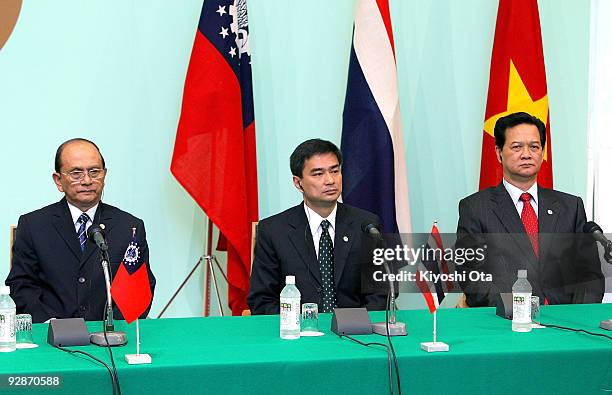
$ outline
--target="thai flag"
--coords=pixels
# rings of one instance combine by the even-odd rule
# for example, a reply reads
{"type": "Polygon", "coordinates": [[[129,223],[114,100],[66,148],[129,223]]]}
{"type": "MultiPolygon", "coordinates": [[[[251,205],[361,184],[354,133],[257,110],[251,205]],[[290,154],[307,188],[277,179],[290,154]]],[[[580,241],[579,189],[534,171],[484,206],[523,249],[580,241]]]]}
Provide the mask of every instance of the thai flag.
{"type": "Polygon", "coordinates": [[[378,214],[382,221],[382,228],[385,233],[411,233],[411,225],[406,172],[406,165],[399,107],[398,89],[393,37],[388,0],[358,0],[354,25],[353,40],[350,57],[347,88],[343,117],[342,139],[341,146],[343,157],[343,201],[350,204],[378,214]]]}
{"type": "Polygon", "coordinates": [[[416,274],[416,282],[424,297],[431,313],[435,312],[449,291],[453,291],[454,285],[452,281],[433,281],[431,274],[439,275],[444,274],[449,275],[448,265],[444,258],[444,248],[440,234],[437,226],[437,222],[434,222],[427,244],[424,247],[423,255],[416,274]]]}

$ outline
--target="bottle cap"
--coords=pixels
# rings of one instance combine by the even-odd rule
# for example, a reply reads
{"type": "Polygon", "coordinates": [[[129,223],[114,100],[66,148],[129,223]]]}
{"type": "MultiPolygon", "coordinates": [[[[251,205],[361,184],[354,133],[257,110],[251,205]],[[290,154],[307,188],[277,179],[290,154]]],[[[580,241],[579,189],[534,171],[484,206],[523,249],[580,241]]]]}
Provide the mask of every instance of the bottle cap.
{"type": "Polygon", "coordinates": [[[10,295],[10,286],[0,286],[0,294],[5,295],[10,295]]]}
{"type": "Polygon", "coordinates": [[[518,278],[527,278],[527,270],[518,270],[518,278]]]}
{"type": "Polygon", "coordinates": [[[286,276],[286,284],[289,285],[295,285],[295,276],[291,275],[287,275],[289,276],[286,276]]]}

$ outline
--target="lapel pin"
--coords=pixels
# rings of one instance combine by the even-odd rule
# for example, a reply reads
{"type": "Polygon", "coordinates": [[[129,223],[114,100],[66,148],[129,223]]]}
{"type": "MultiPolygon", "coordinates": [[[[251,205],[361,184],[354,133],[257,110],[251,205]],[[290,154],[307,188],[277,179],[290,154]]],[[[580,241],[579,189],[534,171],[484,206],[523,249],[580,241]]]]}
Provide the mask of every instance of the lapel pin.
{"type": "Polygon", "coordinates": [[[343,236],[343,240],[344,242],[348,242],[349,239],[348,236],[344,235],[346,236],[343,236]]]}
{"type": "Polygon", "coordinates": [[[553,213],[553,211],[549,209],[548,208],[547,213],[548,215],[552,215],[553,213]]]}

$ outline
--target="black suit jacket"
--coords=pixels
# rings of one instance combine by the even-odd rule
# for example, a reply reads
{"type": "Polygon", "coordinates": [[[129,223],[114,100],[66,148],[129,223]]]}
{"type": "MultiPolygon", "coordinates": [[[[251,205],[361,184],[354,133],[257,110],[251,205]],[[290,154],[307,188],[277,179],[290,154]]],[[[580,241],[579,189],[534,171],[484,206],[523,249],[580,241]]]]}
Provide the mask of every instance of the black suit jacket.
{"type": "Polygon", "coordinates": [[[550,304],[581,303],[592,303],[601,302],[604,290],[604,282],[597,248],[592,238],[582,232],[586,217],[582,200],[578,197],[538,186],[539,259],[535,254],[516,208],[503,184],[476,193],[460,201],[457,234],[457,247],[486,247],[484,261],[474,260],[456,268],[460,272],[479,271],[493,275],[493,282],[467,281],[461,283],[469,306],[494,306],[500,304],[499,292],[510,292],[519,269],[527,269],[529,281],[533,288],[533,295],[539,296],[541,301],[545,297],[550,304]]]}
{"type": "MultiPolygon", "coordinates": [[[[320,271],[312,236],[302,203],[281,213],[263,220],[258,223],[253,266],[252,267],[250,289],[247,302],[253,314],[279,314],[279,295],[285,284],[285,276],[293,274],[296,278],[296,285],[300,292],[302,303],[311,302],[322,305],[322,289],[320,271]]],[[[386,302],[385,284],[381,285],[381,290],[371,289],[369,293],[362,290],[361,273],[362,260],[369,254],[364,254],[361,248],[367,241],[361,229],[361,224],[366,221],[380,223],[377,216],[364,210],[338,203],[336,216],[334,246],[334,282],[336,289],[338,307],[366,307],[370,310],[384,310],[386,302]]]]}
{"type": "MultiPolygon", "coordinates": [[[[102,320],[106,301],[106,291],[99,250],[93,242],[88,239],[84,253],[82,253],[65,197],[59,202],[21,216],[19,220],[13,250],[12,268],[5,283],[11,287],[11,294],[17,306],[17,312],[31,314],[34,322],[43,322],[51,318],[62,318],[81,317],[87,320],[102,320]]],[[[136,238],[147,265],[149,279],[152,292],[155,286],[155,278],[149,267],[148,245],[143,221],[113,206],[100,202],[92,222],[104,224],[112,274],[116,273],[132,237],[132,228],[136,228],[136,238]]],[[[122,315],[115,306],[114,317],[121,319],[122,315]]],[[[149,309],[141,317],[146,318],[149,309]]]]}

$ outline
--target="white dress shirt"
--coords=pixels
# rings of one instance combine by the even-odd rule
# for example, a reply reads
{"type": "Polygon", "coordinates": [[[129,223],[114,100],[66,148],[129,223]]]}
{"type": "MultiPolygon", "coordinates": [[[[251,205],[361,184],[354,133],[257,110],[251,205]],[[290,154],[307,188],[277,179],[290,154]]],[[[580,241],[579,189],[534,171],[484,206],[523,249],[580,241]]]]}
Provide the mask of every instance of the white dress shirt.
{"type": "MultiPolygon", "coordinates": [[[[81,225],[77,222],[79,218],[83,212],[78,208],[70,203],[68,205],[75,229],[75,231],[77,234],[81,225]]],[[[86,232],[93,223],[93,220],[98,207],[99,203],[84,212],[90,217],[86,224],[86,232]]]]}
{"type": "MultiPolygon", "coordinates": [[[[510,196],[515,206],[520,217],[522,213],[523,207],[523,202],[520,198],[521,194],[525,192],[503,179],[503,184],[510,196]]],[[[538,190],[537,183],[534,183],[526,192],[530,194],[531,196],[530,202],[534,210],[537,218],[538,214],[538,190]]]]}
{"type": "Polygon", "coordinates": [[[314,244],[316,255],[318,259],[319,253],[319,243],[322,232],[321,222],[326,218],[330,223],[328,230],[333,245],[334,244],[335,230],[335,223],[337,208],[337,203],[333,210],[327,218],[322,217],[304,203],[304,207],[310,228],[314,244]]]}

